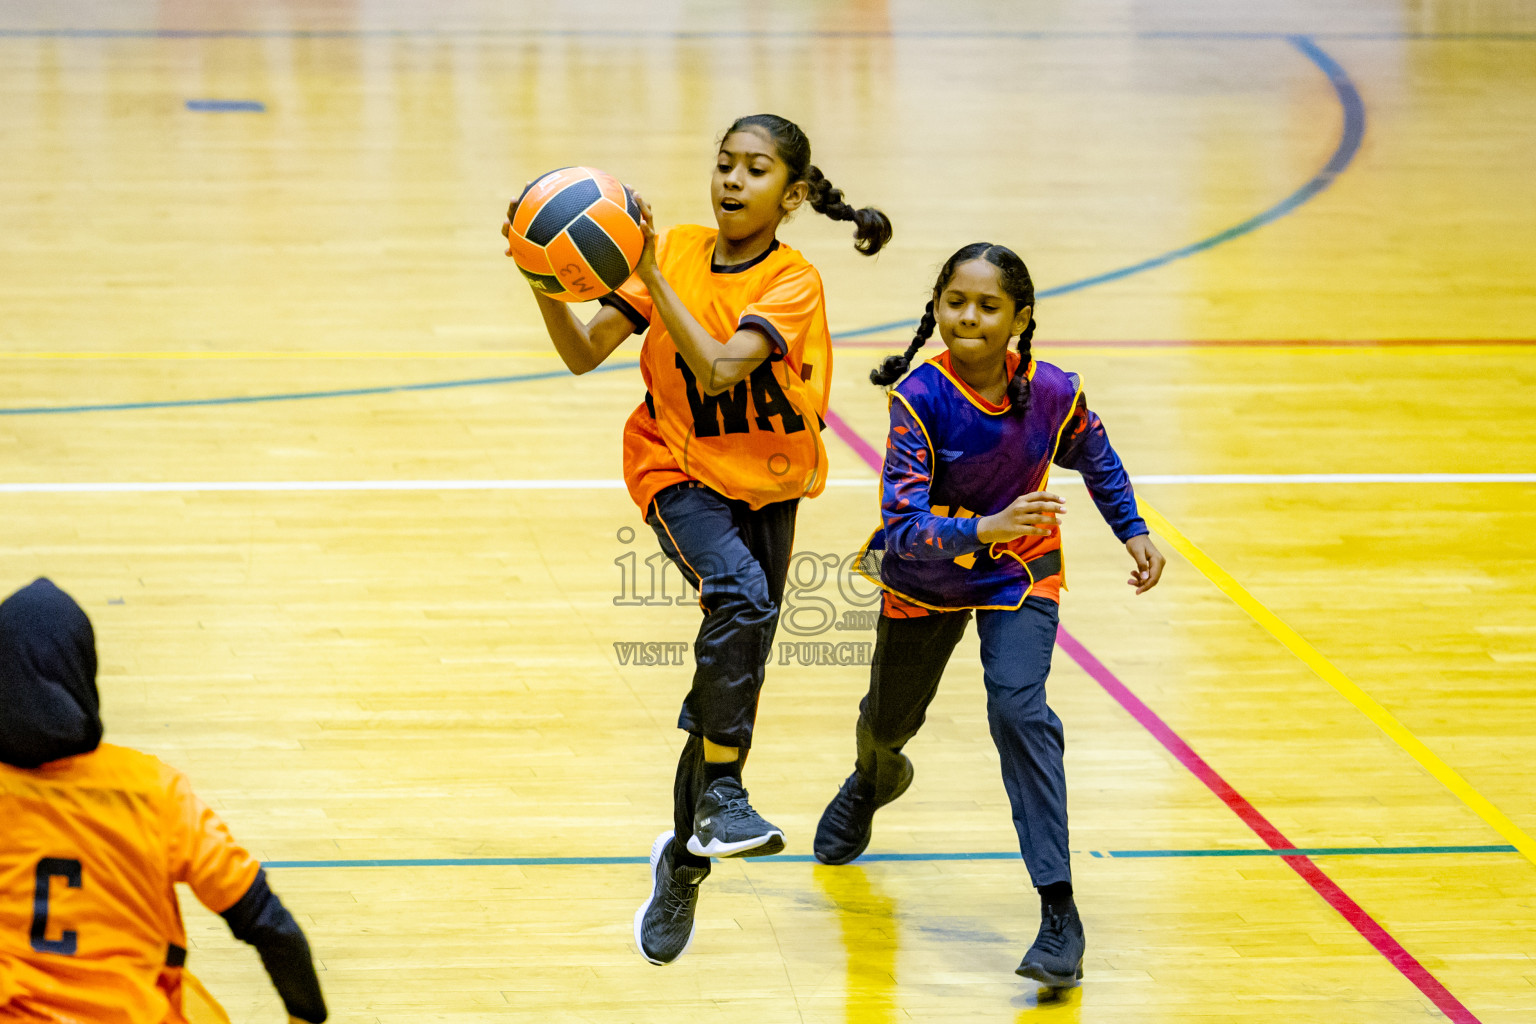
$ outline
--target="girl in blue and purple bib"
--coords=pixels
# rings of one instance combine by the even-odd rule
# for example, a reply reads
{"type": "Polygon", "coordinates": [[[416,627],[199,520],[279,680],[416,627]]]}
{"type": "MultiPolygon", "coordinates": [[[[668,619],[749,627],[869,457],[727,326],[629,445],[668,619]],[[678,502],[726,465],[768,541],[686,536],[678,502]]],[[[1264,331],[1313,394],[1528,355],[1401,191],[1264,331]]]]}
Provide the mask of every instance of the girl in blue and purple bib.
{"type": "Polygon", "coordinates": [[[1021,257],[1000,245],[976,243],[961,248],[944,265],[915,336],[904,355],[889,357],[870,379],[890,389],[890,426],[883,469],[882,524],[866,545],[860,565],[884,590],[869,692],[860,704],[856,766],[820,819],[813,849],[823,864],[847,864],[868,848],[874,811],[899,797],[912,782],[913,766],[901,749],[918,732],[951,653],[974,613],[981,643],[989,721],[1026,866],[1043,902],[1040,931],[1016,972],[1051,987],[1071,987],[1082,977],[1084,933],[1071,892],[1062,722],[1047,705],[1045,689],[1056,634],[1062,571],[1059,518],[1066,511],[1062,499],[1044,489],[1052,463],[1079,472],[1101,514],[1136,562],[1129,582],[1140,595],[1158,583],[1164,563],[1139,515],[1130,480],[1098,417],[1086,407],[1078,376],[1032,358],[1034,287],[1021,257]],[[947,350],[908,373],[913,356],[937,327],[947,350]]]}

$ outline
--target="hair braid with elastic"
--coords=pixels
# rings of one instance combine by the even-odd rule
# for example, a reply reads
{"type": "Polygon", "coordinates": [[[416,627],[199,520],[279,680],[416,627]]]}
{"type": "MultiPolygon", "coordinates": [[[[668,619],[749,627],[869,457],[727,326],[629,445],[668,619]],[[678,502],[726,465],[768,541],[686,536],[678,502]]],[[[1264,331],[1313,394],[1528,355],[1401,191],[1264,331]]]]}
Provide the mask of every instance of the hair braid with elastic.
{"type": "Polygon", "coordinates": [[[1022,417],[1028,413],[1031,396],[1031,389],[1028,368],[1032,358],[1031,351],[1031,342],[1037,324],[1032,315],[1029,323],[1018,339],[1017,350],[1020,356],[1020,361],[1008,383],[1007,392],[1012,413],[1022,417]]]}
{"type": "Polygon", "coordinates": [[[932,299],[927,304],[912,341],[903,354],[888,356],[880,366],[870,372],[870,382],[879,386],[888,386],[893,384],[910,369],[911,362],[917,351],[929,340],[936,325],[932,299]]]}
{"type": "Polygon", "coordinates": [[[877,369],[871,372],[871,381],[878,385],[890,385],[910,368],[910,361],[917,350],[931,335],[935,327],[934,305],[952,280],[958,266],[973,260],[983,260],[997,268],[1000,284],[1014,304],[1015,315],[1025,308],[1031,309],[1031,317],[1018,341],[1020,363],[1009,380],[1007,390],[1011,411],[1018,415],[1026,414],[1030,401],[1029,364],[1031,360],[1031,344],[1035,329],[1033,310],[1035,299],[1034,286],[1026,265],[1014,251],[1004,246],[985,242],[974,242],[960,248],[941,267],[933,291],[913,342],[903,355],[887,357],[877,369]]]}
{"type": "Polygon", "coordinates": [[[756,129],[771,139],[788,170],[787,186],[804,180],[809,188],[808,200],[813,210],[835,220],[855,222],[855,249],[865,255],[875,255],[892,239],[893,229],[889,218],[875,207],[854,208],[844,200],[842,191],[834,186],[811,161],[811,143],[798,125],[784,118],[770,114],[756,114],[736,118],[721,139],[741,130],[756,129]]]}
{"type": "Polygon", "coordinates": [[[883,212],[873,207],[856,209],[846,202],[842,190],[833,185],[816,165],[808,165],[804,179],[810,187],[809,203],[813,210],[837,221],[853,221],[855,225],[855,249],[864,255],[874,255],[890,241],[893,231],[891,223],[883,212]]]}

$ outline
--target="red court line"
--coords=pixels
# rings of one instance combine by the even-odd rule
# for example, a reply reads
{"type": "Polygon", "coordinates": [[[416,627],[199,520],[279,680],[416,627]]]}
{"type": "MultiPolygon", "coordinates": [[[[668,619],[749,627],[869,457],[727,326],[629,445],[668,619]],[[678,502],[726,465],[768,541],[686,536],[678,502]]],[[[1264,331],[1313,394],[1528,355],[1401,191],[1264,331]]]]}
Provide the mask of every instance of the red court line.
{"type": "MultiPolygon", "coordinates": [[[[1168,725],[1063,627],[1058,630],[1057,645],[1232,811],[1272,850],[1297,849],[1294,844],[1213,768],[1168,725]]],[[[1282,859],[1385,958],[1455,1024],[1480,1024],[1479,1020],[1407,950],[1306,855],[1282,855],[1282,859]]],[[[828,425],[877,473],[883,463],[876,450],[830,408],[825,418],[828,425]]]]}
{"type": "MultiPolygon", "coordinates": [[[[1295,844],[1290,841],[1105,666],[1064,628],[1058,631],[1057,644],[1151,734],[1256,833],[1272,850],[1295,849],[1295,844]]],[[[1458,1024],[1478,1024],[1477,1018],[1373,918],[1350,897],[1306,855],[1281,856],[1289,866],[1450,1019],[1458,1024]]]]}
{"type": "Polygon", "coordinates": [[[826,423],[840,439],[844,441],[875,473],[880,473],[883,465],[883,458],[873,447],[833,410],[829,409],[825,417],[826,423]]]}
{"type": "MultiPolygon", "coordinates": [[[[1536,339],[1356,339],[1334,340],[1312,339],[1235,339],[1231,340],[1044,340],[1038,343],[1042,349],[1063,348],[1179,349],[1318,348],[1420,348],[1445,347],[1536,347],[1536,339]]],[[[834,348],[865,348],[887,350],[905,346],[911,340],[907,336],[884,340],[834,341],[834,348]]]]}

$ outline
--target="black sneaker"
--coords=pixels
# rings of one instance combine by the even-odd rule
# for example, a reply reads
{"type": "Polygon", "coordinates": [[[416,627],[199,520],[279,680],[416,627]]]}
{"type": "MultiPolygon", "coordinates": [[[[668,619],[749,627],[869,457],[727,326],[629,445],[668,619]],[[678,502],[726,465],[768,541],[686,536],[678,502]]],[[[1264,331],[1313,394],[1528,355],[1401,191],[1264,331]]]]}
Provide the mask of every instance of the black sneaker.
{"type": "Polygon", "coordinates": [[[676,847],[672,831],[666,831],[657,838],[651,851],[650,864],[653,883],[651,893],[634,915],[634,931],[637,948],[650,963],[660,965],[671,963],[686,953],[693,939],[699,885],[710,871],[707,867],[674,866],[676,847]]]}
{"type": "Polygon", "coordinates": [[[813,845],[816,858],[822,863],[830,865],[844,865],[857,858],[867,849],[872,837],[872,819],[876,810],[900,797],[910,786],[915,774],[910,760],[903,756],[902,770],[894,792],[884,799],[877,799],[875,787],[856,770],[850,775],[824,811],[818,824],[813,845]]]}
{"type": "Polygon", "coordinates": [[[1016,970],[1016,974],[1031,979],[1051,988],[1071,988],[1077,986],[1083,976],[1082,964],[1085,948],[1084,930],[1074,901],[1057,911],[1045,910],[1042,914],[1042,923],[1036,938],[1016,970]]]}
{"type": "Polygon", "coordinates": [[[785,846],[783,832],[765,820],[749,805],[747,793],[736,778],[725,777],[712,782],[700,796],[696,806],[694,832],[687,842],[688,851],[696,855],[722,858],[764,856],[779,853],[785,846]]]}

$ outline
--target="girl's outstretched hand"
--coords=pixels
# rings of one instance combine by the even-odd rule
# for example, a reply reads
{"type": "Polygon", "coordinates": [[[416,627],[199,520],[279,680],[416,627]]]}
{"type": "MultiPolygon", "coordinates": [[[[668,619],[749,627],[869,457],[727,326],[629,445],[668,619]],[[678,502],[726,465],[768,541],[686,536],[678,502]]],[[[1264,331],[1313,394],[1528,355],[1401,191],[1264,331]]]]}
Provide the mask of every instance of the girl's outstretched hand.
{"type": "Polygon", "coordinates": [[[1136,588],[1135,594],[1140,595],[1158,584],[1165,564],[1165,559],[1152,542],[1148,535],[1140,535],[1126,542],[1126,547],[1136,564],[1136,569],[1128,580],[1128,584],[1136,588]]]}
{"type": "Polygon", "coordinates": [[[982,518],[978,521],[977,539],[984,543],[1004,543],[1022,536],[1038,536],[1049,535],[1059,527],[1059,517],[1065,514],[1064,501],[1051,492],[1030,492],[1018,498],[1002,511],[982,518]]]}
{"type": "Polygon", "coordinates": [[[630,190],[641,212],[641,228],[644,244],[635,272],[649,286],[650,276],[656,269],[655,249],[657,234],[654,225],[653,213],[649,204],[638,191],[631,188],[630,190]]]}

